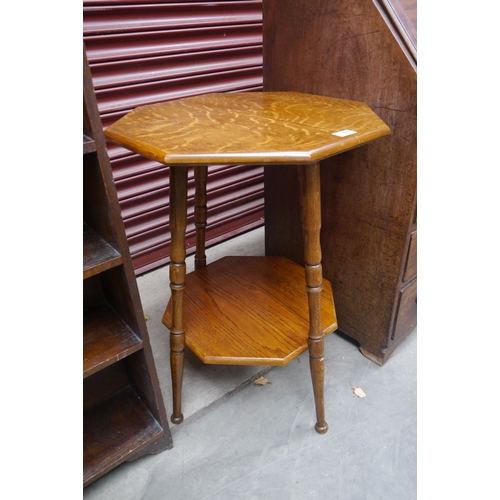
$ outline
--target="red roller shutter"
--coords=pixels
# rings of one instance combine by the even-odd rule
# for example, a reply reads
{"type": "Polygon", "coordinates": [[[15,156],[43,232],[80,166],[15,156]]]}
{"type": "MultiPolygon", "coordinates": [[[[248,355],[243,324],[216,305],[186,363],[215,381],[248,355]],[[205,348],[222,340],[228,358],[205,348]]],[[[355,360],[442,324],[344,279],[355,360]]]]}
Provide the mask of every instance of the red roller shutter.
{"type": "MultiPolygon", "coordinates": [[[[106,127],[139,105],[214,92],[260,91],[263,87],[262,64],[262,0],[202,2],[184,1],[168,2],[162,1],[88,0],[83,5],[83,33],[103,126],[106,127]]],[[[168,225],[168,168],[110,144],[108,149],[135,271],[140,274],[169,262],[170,236],[168,225]]],[[[209,167],[207,244],[210,245],[264,224],[263,168],[254,166],[221,166],[209,167]]],[[[187,241],[188,253],[192,253],[195,242],[193,214],[194,202],[194,177],[190,169],[187,241]]]]}

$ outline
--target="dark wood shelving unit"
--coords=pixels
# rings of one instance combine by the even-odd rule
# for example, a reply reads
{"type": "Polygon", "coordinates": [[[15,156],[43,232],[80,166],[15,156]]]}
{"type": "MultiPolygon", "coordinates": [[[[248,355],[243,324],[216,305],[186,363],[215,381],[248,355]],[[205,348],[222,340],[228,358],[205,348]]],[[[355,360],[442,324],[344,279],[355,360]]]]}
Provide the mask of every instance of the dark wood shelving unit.
{"type": "Polygon", "coordinates": [[[172,447],[172,441],[141,304],[107,152],[89,67],[84,46],[83,83],[84,118],[83,123],[83,314],[83,450],[83,486],[87,486],[118,465],[147,453],[157,453],[172,447]]]}

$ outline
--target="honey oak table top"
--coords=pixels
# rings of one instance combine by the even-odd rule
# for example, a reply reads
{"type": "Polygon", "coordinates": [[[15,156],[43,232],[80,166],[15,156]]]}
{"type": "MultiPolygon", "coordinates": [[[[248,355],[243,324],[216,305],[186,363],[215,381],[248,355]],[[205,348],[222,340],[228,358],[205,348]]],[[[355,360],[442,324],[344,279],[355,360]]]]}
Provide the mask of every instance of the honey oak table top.
{"type": "Polygon", "coordinates": [[[305,164],[315,162],[389,134],[391,130],[365,103],[361,102],[295,92],[246,92],[209,94],[138,107],[107,128],[104,133],[108,140],[141,155],[167,165],[195,165],[256,163],[261,164],[305,164]]]}

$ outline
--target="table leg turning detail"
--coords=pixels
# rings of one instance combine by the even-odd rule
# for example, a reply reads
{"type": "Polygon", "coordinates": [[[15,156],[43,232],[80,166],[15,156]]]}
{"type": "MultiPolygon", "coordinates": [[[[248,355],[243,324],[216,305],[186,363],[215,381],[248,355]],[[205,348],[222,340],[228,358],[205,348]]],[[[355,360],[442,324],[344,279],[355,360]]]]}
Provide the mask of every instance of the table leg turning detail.
{"type": "Polygon", "coordinates": [[[209,167],[202,165],[194,167],[195,179],[195,213],[194,211],[196,234],[196,243],[195,270],[206,265],[205,245],[206,241],[207,211],[207,192],[206,188],[208,168],[209,167]]]}
{"type": "Polygon", "coordinates": [[[185,336],[184,315],[183,304],[186,273],[186,262],[185,234],[187,223],[187,186],[188,172],[185,167],[178,167],[170,166],[170,220],[171,242],[170,283],[171,293],[172,323],[170,329],[170,354],[172,381],[173,403],[173,413],[170,420],[177,424],[182,422],[184,418],[181,411],[182,384],[184,365],[185,336]]]}
{"type": "Polygon", "coordinates": [[[320,166],[317,162],[298,167],[300,190],[301,215],[304,241],[304,257],[306,288],[308,296],[309,316],[310,325],[309,326],[308,343],[311,375],[313,387],[317,418],[315,428],[318,433],[325,433],[329,429],[325,419],[324,398],[324,341],[321,323],[322,257],[320,241],[321,217],[320,170],[320,166]]]}

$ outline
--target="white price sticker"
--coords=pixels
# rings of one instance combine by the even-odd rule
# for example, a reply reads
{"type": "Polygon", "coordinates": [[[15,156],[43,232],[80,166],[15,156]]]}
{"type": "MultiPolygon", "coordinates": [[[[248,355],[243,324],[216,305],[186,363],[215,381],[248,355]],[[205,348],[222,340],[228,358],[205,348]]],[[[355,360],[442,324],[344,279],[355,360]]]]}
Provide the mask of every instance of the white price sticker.
{"type": "Polygon", "coordinates": [[[339,137],[345,137],[356,133],[358,132],[347,129],[346,129],[336,132],[334,132],[331,134],[339,137]]]}

